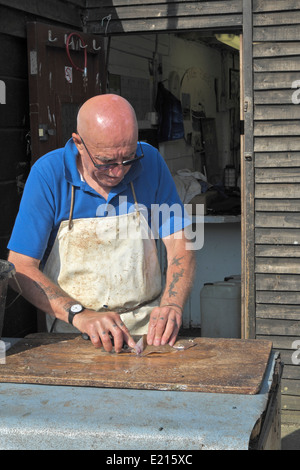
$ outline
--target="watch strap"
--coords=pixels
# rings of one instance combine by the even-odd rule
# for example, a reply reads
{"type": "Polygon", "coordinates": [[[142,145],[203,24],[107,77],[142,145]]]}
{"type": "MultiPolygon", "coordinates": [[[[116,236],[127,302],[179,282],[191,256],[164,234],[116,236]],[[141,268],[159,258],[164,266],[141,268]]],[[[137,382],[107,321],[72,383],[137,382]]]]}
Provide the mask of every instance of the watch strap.
{"type": "Polygon", "coordinates": [[[73,321],[74,317],[77,313],[74,313],[69,311],[68,318],[68,320],[69,324],[73,325],[73,321]]]}

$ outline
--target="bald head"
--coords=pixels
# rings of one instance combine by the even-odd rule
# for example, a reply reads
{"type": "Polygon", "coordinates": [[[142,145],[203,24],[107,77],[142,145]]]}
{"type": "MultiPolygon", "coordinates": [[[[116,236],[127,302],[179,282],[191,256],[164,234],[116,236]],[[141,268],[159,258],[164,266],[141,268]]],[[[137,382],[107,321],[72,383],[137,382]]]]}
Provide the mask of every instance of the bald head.
{"type": "Polygon", "coordinates": [[[128,101],[118,95],[108,94],[96,96],[90,99],[83,104],[79,111],[77,119],[77,126],[78,132],[83,138],[93,142],[95,146],[99,144],[106,147],[117,147],[138,141],[138,128],[136,116],[134,110],[128,101]]]}

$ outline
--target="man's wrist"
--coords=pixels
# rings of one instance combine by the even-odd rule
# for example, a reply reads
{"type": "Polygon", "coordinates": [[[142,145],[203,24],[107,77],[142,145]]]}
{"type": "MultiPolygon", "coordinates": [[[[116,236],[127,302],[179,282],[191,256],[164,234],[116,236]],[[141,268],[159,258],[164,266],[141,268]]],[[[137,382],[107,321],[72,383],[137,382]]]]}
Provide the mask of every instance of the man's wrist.
{"type": "Polygon", "coordinates": [[[182,315],[183,311],[183,307],[175,303],[167,302],[169,303],[165,303],[159,307],[166,307],[166,306],[178,308],[181,312],[182,315]]]}

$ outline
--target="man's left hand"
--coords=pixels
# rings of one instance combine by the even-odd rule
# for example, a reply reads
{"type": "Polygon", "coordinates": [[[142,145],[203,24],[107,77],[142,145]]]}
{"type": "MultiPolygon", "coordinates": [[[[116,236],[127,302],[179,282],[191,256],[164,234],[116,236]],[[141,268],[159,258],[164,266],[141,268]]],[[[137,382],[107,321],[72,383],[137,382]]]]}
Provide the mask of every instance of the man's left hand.
{"type": "Polygon", "coordinates": [[[182,321],[182,311],[180,307],[168,305],[159,307],[155,307],[151,312],[150,317],[147,338],[147,342],[149,345],[153,345],[157,346],[167,344],[167,343],[171,346],[173,346],[176,340],[182,321]]]}

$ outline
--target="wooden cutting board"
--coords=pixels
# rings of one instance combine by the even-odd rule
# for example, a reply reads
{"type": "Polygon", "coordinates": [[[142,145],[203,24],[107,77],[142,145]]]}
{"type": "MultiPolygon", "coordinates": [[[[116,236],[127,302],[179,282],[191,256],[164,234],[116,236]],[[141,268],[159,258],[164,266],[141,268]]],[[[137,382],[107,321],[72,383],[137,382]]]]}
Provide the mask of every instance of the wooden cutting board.
{"type": "Polygon", "coordinates": [[[6,363],[0,366],[0,382],[80,386],[163,390],[190,391],[221,393],[256,394],[260,390],[272,348],[272,342],[261,340],[192,338],[194,346],[185,350],[141,357],[131,353],[108,353],[101,349],[95,349],[91,342],[85,340],[79,335],[45,334],[35,334],[22,339],[7,352],[6,363]]]}

